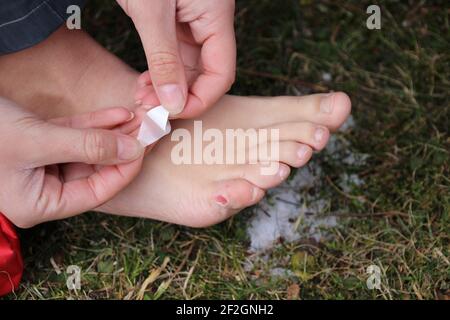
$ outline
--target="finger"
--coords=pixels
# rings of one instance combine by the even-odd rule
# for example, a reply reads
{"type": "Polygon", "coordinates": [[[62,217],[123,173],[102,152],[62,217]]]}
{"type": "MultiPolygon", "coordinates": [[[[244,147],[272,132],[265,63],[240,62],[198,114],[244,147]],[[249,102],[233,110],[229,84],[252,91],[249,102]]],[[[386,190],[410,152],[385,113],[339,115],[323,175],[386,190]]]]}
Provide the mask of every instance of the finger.
{"type": "Polygon", "coordinates": [[[76,162],[80,162],[88,164],[99,164],[106,165],[126,163],[138,159],[144,153],[144,149],[137,139],[130,136],[112,130],[94,129],[76,129],[59,126],[48,123],[47,123],[24,132],[24,143],[22,149],[24,159],[29,159],[31,167],[38,167],[52,164],[76,162]]]}
{"type": "Polygon", "coordinates": [[[173,115],[180,113],[185,106],[187,94],[187,86],[183,63],[179,53],[178,41],[176,34],[176,0],[168,0],[162,1],[158,0],[142,1],[142,11],[134,17],[132,17],[143,44],[147,59],[149,70],[151,80],[161,104],[173,115]]]}
{"type": "Polygon", "coordinates": [[[212,30],[212,35],[206,38],[203,44],[201,52],[202,72],[190,87],[187,103],[182,114],[179,115],[180,118],[191,118],[200,114],[210,107],[231,88],[235,78],[236,62],[236,43],[232,19],[225,22],[226,26],[220,29],[212,30]]]}
{"type": "Polygon", "coordinates": [[[138,105],[142,105],[146,103],[145,99],[149,96],[155,97],[155,106],[160,105],[158,97],[157,98],[156,93],[152,85],[148,85],[148,86],[138,88],[136,91],[135,96],[136,104],[138,105]]]}
{"type": "Polygon", "coordinates": [[[135,109],[134,113],[135,115],[134,119],[126,123],[115,128],[114,127],[114,131],[124,134],[132,136],[134,132],[138,132],[139,129],[147,112],[153,108],[155,107],[149,105],[145,105],[135,109]]]}
{"type": "Polygon", "coordinates": [[[49,120],[49,122],[57,125],[80,129],[91,128],[106,129],[111,128],[126,122],[131,121],[134,117],[134,113],[123,107],[116,107],[82,114],[68,117],[62,117],[49,120]]]}
{"type": "Polygon", "coordinates": [[[144,72],[138,77],[138,87],[141,88],[152,84],[150,74],[150,73],[148,70],[144,72]]]}
{"type": "MultiPolygon", "coordinates": [[[[151,105],[156,106],[161,104],[155,90],[154,90],[153,86],[150,81],[150,84],[139,84],[135,94],[135,101],[136,105],[151,105]]],[[[198,69],[192,68],[185,65],[185,73],[187,80],[188,87],[191,86],[198,77],[200,73],[198,69]]]]}
{"type": "MultiPolygon", "coordinates": [[[[114,197],[118,193],[123,189],[134,179],[141,169],[143,157],[140,157],[139,159],[129,163],[116,166],[107,166],[103,167],[91,175],[85,178],[65,182],[61,187],[60,193],[52,211],[46,216],[46,220],[64,219],[98,207],[114,197]]],[[[55,198],[55,189],[49,187],[43,190],[43,197],[55,198]]]]}
{"type": "Polygon", "coordinates": [[[62,177],[65,182],[68,182],[73,180],[77,180],[88,177],[96,172],[96,169],[94,165],[89,165],[82,163],[70,163],[63,166],[62,167],[62,177]]]}

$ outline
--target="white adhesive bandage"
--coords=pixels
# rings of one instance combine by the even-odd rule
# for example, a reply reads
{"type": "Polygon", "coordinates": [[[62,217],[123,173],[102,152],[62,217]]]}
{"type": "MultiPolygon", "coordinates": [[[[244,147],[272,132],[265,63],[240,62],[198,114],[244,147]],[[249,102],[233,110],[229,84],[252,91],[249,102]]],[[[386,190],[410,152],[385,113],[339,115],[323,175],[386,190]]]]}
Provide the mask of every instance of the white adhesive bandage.
{"type": "Polygon", "coordinates": [[[166,135],[170,133],[171,129],[169,118],[169,112],[162,106],[158,106],[148,111],[143,120],[138,134],[138,140],[146,147],[152,144],[160,139],[166,135]]]}

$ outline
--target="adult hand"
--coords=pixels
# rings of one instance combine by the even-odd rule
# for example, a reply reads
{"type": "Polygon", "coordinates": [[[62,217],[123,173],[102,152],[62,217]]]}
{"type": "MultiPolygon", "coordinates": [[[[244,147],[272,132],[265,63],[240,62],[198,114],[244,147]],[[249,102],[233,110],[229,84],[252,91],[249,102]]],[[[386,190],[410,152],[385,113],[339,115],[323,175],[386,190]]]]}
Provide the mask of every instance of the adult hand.
{"type": "Polygon", "coordinates": [[[109,200],[132,181],[141,168],[144,150],[136,139],[119,131],[108,130],[127,122],[134,115],[124,108],[112,108],[83,115],[46,121],[40,119],[11,102],[0,98],[0,144],[2,148],[0,164],[0,210],[15,224],[20,227],[30,227],[42,222],[69,217],[95,208],[109,200]]]}
{"type": "Polygon", "coordinates": [[[152,83],[159,102],[169,110],[172,116],[176,115],[180,118],[194,117],[212,105],[229,90],[235,78],[236,60],[236,47],[234,29],[234,0],[117,0],[124,10],[132,19],[141,38],[146,55],[149,68],[148,79],[152,83]]]}

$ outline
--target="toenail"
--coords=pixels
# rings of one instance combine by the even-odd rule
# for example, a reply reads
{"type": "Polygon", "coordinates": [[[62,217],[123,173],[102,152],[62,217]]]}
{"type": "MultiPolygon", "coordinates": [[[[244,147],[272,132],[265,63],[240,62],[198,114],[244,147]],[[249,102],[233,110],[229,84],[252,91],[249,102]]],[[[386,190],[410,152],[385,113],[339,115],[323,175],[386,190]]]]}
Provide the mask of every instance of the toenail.
{"type": "Polygon", "coordinates": [[[285,166],[281,166],[279,170],[279,177],[283,180],[288,177],[289,173],[289,169],[285,166]]]}
{"type": "Polygon", "coordinates": [[[254,202],[257,198],[259,193],[259,189],[257,187],[253,187],[252,194],[252,200],[250,201],[254,202]]]}
{"type": "Polygon", "coordinates": [[[217,196],[216,196],[215,200],[217,204],[218,204],[223,207],[227,206],[228,202],[227,198],[221,195],[217,196]]]}
{"type": "Polygon", "coordinates": [[[299,149],[297,153],[298,157],[303,160],[304,159],[305,159],[309,150],[308,146],[302,145],[299,149]]]}
{"type": "Polygon", "coordinates": [[[325,134],[325,130],[322,128],[317,128],[314,135],[314,138],[316,142],[322,142],[322,141],[324,138],[325,134]]]}
{"type": "Polygon", "coordinates": [[[332,113],[333,107],[333,103],[334,97],[333,93],[329,93],[329,94],[323,96],[320,103],[320,111],[323,113],[329,114],[332,113]]]}

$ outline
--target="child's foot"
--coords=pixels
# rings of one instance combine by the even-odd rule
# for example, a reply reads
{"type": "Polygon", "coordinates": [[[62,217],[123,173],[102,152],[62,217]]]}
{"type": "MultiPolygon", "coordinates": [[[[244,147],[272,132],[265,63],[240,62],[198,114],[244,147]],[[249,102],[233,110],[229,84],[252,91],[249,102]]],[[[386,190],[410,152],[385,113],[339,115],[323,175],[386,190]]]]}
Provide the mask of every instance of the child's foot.
{"type": "MultiPolygon", "coordinates": [[[[334,129],[343,123],[350,111],[350,100],[343,94],[337,93],[327,98],[321,95],[301,97],[263,98],[249,98],[226,96],[206,114],[199,118],[203,123],[204,128],[217,128],[222,131],[227,128],[279,128],[282,141],[280,145],[280,175],[262,176],[259,165],[176,165],[172,163],[170,155],[173,144],[168,136],[157,145],[147,157],[141,174],[129,187],[100,209],[109,213],[150,218],[198,227],[217,223],[244,208],[254,204],[262,198],[265,189],[278,185],[288,176],[289,168],[286,164],[296,167],[302,166],[308,161],[313,149],[322,149],[328,138],[327,128],[334,129]]],[[[132,109],[134,101],[133,94],[139,75],[102,48],[83,32],[68,31],[62,28],[47,40],[37,46],[12,55],[0,57],[0,94],[47,118],[88,112],[111,106],[127,106],[132,109]]],[[[173,127],[192,129],[192,121],[173,121],[173,127]]]]}
{"type": "MultiPolygon", "coordinates": [[[[171,158],[172,149],[178,142],[172,142],[170,135],[161,140],[147,157],[141,174],[131,185],[112,200],[103,206],[101,210],[109,213],[150,218],[189,226],[202,227],[218,223],[243,209],[260,201],[264,195],[265,190],[277,186],[287,178],[291,167],[300,167],[308,162],[314,150],[320,150],[328,143],[329,131],[340,127],[350,113],[350,99],[342,92],[328,95],[315,95],[300,97],[286,97],[266,98],[225,96],[209,111],[195,121],[202,120],[203,132],[210,128],[218,129],[225,134],[225,129],[279,129],[280,136],[278,173],[271,175],[263,175],[261,168],[267,166],[262,164],[201,165],[189,164],[175,165],[171,158]]],[[[186,128],[194,136],[194,120],[177,120],[172,122],[173,129],[186,128]]],[[[249,150],[236,150],[241,153],[249,150]]]]}
{"type": "Polygon", "coordinates": [[[136,89],[138,74],[132,69],[115,56],[102,47],[83,31],[75,30],[68,30],[63,26],[53,33],[49,38],[35,46],[13,54],[0,56],[0,95],[46,118],[64,117],[106,108],[113,106],[125,106],[131,109],[134,105],[134,93],[136,89]]]}

